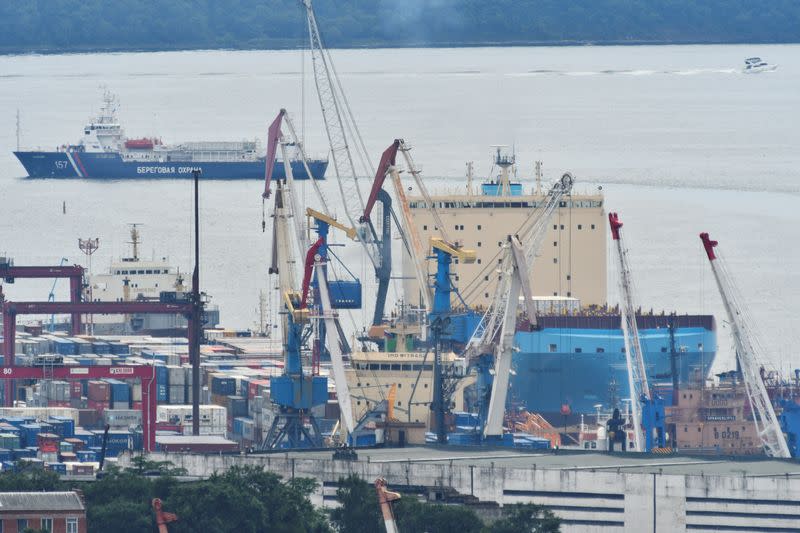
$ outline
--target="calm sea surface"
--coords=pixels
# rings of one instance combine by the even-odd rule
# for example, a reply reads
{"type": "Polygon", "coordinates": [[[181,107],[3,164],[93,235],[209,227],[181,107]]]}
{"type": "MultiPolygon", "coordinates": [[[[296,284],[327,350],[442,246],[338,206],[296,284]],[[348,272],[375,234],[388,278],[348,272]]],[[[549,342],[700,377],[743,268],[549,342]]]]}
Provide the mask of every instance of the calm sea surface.
{"type": "MultiPolygon", "coordinates": [[[[373,160],[396,136],[407,139],[433,190],[461,188],[466,160],[474,160],[478,176],[489,172],[491,144],[514,145],[523,179],[529,179],[535,159],[543,159],[546,178],[552,179],[569,169],[580,180],[579,191],[603,186],[607,209],[621,212],[642,307],[717,314],[722,347],[716,368],[728,368],[732,363],[719,296],[696,234],[707,230],[718,240],[761,335],[767,362],[785,369],[800,367],[798,320],[800,256],[800,131],[800,46],[758,46],[583,47],[371,50],[334,51],[334,58],[373,160]],[[741,75],[743,58],[758,54],[781,67],[773,74],[741,75]]],[[[21,112],[21,146],[51,148],[80,139],[83,124],[98,108],[103,84],[120,95],[120,118],[129,136],[158,135],[166,141],[264,139],[267,124],[283,106],[300,122],[302,61],[299,51],[197,52],[0,57],[0,252],[13,256],[18,264],[84,262],[77,248],[78,237],[99,237],[102,245],[93,258],[96,272],[127,251],[127,223],[143,223],[144,255],[165,255],[188,272],[191,268],[191,186],[189,181],[98,182],[79,180],[27,180],[14,155],[16,110],[21,112]]],[[[268,233],[261,233],[261,182],[203,182],[202,187],[202,280],[228,327],[251,328],[257,320],[259,290],[270,290],[268,233]]],[[[324,156],[327,146],[312,82],[306,85],[305,136],[310,153],[324,156]]],[[[51,282],[22,281],[4,287],[9,299],[46,299],[51,282]]],[[[342,252],[352,269],[372,284],[369,269],[357,249],[342,252]]],[[[338,191],[331,181],[324,187],[334,199],[338,191]]],[[[58,299],[66,298],[66,284],[57,288],[58,299]]],[[[349,322],[351,329],[364,323],[358,316],[349,322]]]]}

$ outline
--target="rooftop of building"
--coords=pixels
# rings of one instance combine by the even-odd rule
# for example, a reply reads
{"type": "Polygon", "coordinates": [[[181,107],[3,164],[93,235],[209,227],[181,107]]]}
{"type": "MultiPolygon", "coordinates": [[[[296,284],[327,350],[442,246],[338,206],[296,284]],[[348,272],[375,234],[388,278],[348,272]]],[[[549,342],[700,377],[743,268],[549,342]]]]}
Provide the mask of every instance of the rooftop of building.
{"type": "Polygon", "coordinates": [[[82,512],[86,510],[84,504],[78,493],[71,491],[66,492],[6,492],[0,493],[0,513],[7,512],[30,511],[73,511],[82,512]]]}
{"type": "MultiPolygon", "coordinates": [[[[789,477],[800,476],[800,462],[792,460],[771,459],[766,457],[730,458],[715,456],[699,456],[626,453],[605,453],[564,450],[554,451],[506,449],[502,448],[420,446],[400,448],[357,449],[358,460],[373,463],[403,463],[407,462],[471,466],[492,466],[500,468],[558,470],[563,471],[606,471],[618,473],[646,473],[748,477],[789,477]]],[[[291,459],[331,459],[331,451],[294,451],[287,454],[291,459]]]]}

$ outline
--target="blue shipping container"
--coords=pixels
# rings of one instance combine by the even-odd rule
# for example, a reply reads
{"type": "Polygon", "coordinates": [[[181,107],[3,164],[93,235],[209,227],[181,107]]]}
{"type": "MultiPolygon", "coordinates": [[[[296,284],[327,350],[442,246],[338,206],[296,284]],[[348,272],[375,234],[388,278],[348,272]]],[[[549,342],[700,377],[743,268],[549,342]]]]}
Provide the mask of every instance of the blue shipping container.
{"type": "Polygon", "coordinates": [[[235,395],[236,391],[236,379],[229,377],[212,376],[211,383],[211,388],[212,394],[223,396],[235,395]]]}
{"type": "Polygon", "coordinates": [[[79,462],[93,462],[97,461],[97,453],[91,450],[82,450],[75,453],[77,457],[79,462]]]}

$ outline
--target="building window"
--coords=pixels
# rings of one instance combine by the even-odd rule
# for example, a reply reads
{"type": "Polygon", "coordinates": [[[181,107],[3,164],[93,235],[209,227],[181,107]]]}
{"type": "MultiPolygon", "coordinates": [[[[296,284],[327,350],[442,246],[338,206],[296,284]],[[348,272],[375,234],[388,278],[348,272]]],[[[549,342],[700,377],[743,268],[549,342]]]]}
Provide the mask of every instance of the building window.
{"type": "Polygon", "coordinates": [[[554,241],[553,244],[554,247],[557,246],[558,242],[557,244],[557,241],[554,241]]]}
{"type": "Polygon", "coordinates": [[[26,519],[17,519],[17,530],[20,532],[24,531],[28,526],[28,520],[26,519]]]}
{"type": "Polygon", "coordinates": [[[477,230],[481,230],[482,228],[482,226],[481,225],[477,225],[477,230]]]}
{"type": "Polygon", "coordinates": [[[567,281],[571,280],[571,275],[569,274],[566,275],[566,280],[569,280],[567,281]]]}
{"type": "Polygon", "coordinates": [[[667,352],[667,348],[666,347],[662,347],[661,350],[662,353],[666,353],[667,352]]]}
{"type": "Polygon", "coordinates": [[[482,260],[481,259],[477,259],[477,264],[482,264],[482,260]]]}
{"type": "Polygon", "coordinates": [[[577,229],[580,230],[582,229],[582,225],[580,224],[578,224],[577,229]]]}
{"type": "Polygon", "coordinates": [[[575,348],[575,353],[582,353],[582,348],[578,347],[579,348],[575,348]]]}
{"type": "Polygon", "coordinates": [[[571,297],[571,293],[569,290],[567,293],[567,297],[571,297]]]}
{"type": "Polygon", "coordinates": [[[53,519],[51,518],[42,518],[41,521],[41,530],[46,532],[51,533],[53,529],[53,519]]]}
{"type": "Polygon", "coordinates": [[[426,231],[427,231],[427,225],[423,225],[423,230],[426,231]]]}
{"type": "Polygon", "coordinates": [[[78,518],[72,517],[70,517],[66,519],[66,533],[78,533],[78,518]]]}
{"type": "Polygon", "coordinates": [[[454,228],[456,231],[459,230],[459,225],[455,225],[455,228],[454,228]]]}
{"type": "Polygon", "coordinates": [[[560,225],[560,229],[563,230],[564,230],[564,225],[562,225],[564,224],[560,225]]]}
{"type": "Polygon", "coordinates": [[[498,241],[498,247],[501,247],[502,246],[502,242],[500,241],[498,241]]]}
{"type": "Polygon", "coordinates": [[[591,224],[591,229],[594,230],[595,228],[595,224],[591,224]]]}
{"type": "Polygon", "coordinates": [[[486,299],[487,298],[489,297],[489,293],[487,291],[485,294],[486,299]]]}
{"type": "Polygon", "coordinates": [[[548,348],[549,352],[554,353],[557,351],[557,345],[555,344],[549,344],[548,348]]]}
{"type": "MultiPolygon", "coordinates": [[[[489,280],[489,276],[487,275],[484,276],[485,281],[488,281],[489,280]]],[[[487,296],[488,298],[488,294],[487,292],[487,296]]]]}
{"type": "Polygon", "coordinates": [[[553,262],[554,264],[558,262],[558,259],[557,258],[553,258],[553,262]]]}
{"type": "Polygon", "coordinates": [[[477,247],[481,247],[482,245],[481,241],[478,241],[477,243],[477,247]]]}
{"type": "Polygon", "coordinates": [[[553,227],[554,230],[557,230],[558,228],[557,224],[556,226],[555,224],[553,227]]]}
{"type": "Polygon", "coordinates": [[[596,353],[604,353],[604,348],[599,347],[596,349],[596,353]]]}

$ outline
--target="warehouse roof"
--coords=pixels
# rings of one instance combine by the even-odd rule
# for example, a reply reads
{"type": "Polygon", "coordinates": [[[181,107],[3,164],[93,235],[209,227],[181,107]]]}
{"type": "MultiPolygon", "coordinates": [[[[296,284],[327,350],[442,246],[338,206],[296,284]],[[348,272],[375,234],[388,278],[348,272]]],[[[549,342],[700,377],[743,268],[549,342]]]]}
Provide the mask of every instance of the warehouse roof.
{"type": "Polygon", "coordinates": [[[0,493],[0,513],[7,512],[32,511],[85,511],[85,507],[81,498],[77,493],[71,492],[10,492],[0,493]]]}

